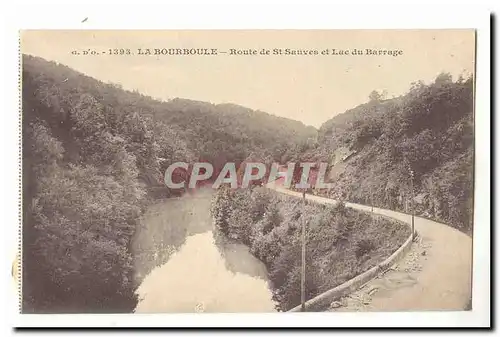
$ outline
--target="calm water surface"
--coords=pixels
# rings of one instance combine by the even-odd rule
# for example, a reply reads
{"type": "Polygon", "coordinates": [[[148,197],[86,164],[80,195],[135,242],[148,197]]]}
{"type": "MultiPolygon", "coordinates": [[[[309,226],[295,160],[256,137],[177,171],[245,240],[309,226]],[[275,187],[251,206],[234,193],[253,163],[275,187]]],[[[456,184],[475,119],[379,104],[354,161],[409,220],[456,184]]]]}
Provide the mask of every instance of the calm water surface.
{"type": "Polygon", "coordinates": [[[140,284],[137,290],[139,301],[135,311],[139,313],[186,312],[273,312],[275,308],[268,282],[266,269],[263,263],[250,254],[246,245],[215,243],[210,211],[211,190],[203,190],[184,197],[165,201],[151,207],[143,219],[143,226],[136,235],[134,243],[136,281],[140,284]]]}

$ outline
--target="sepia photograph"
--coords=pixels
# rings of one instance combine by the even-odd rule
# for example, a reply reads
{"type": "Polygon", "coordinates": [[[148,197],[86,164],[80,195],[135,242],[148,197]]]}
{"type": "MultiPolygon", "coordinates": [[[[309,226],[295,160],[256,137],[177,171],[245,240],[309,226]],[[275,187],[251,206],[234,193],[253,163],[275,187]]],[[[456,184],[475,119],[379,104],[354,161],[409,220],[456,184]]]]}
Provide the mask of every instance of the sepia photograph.
{"type": "Polygon", "coordinates": [[[20,59],[22,142],[22,208],[20,274],[22,314],[105,314],[230,313],[351,312],[468,311],[472,309],[474,215],[476,30],[472,29],[285,30],[20,30],[20,59]]]}

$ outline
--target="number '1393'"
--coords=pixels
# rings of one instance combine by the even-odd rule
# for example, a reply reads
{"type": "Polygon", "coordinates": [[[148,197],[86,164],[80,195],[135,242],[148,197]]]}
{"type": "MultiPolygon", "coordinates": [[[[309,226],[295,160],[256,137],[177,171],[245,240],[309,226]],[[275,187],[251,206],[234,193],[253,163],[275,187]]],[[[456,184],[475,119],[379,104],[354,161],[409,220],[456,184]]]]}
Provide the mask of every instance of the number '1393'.
{"type": "Polygon", "coordinates": [[[130,49],[126,49],[120,48],[122,49],[118,49],[114,48],[116,49],[109,49],[108,52],[109,55],[131,55],[131,51],[130,49]]]}

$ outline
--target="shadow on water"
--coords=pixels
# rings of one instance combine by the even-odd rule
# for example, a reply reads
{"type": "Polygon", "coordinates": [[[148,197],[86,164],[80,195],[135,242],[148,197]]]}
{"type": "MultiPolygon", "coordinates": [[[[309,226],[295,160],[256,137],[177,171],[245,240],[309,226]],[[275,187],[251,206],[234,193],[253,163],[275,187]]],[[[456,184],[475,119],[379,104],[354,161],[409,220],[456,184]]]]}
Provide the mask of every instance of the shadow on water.
{"type": "Polygon", "coordinates": [[[225,265],[228,270],[234,273],[241,273],[264,280],[264,281],[269,282],[267,270],[264,264],[249,252],[249,248],[241,244],[235,243],[218,243],[218,246],[224,257],[225,261],[225,265]],[[244,259],[240,258],[245,255],[244,259]]]}
{"type": "Polygon", "coordinates": [[[137,231],[134,242],[135,265],[139,299],[136,312],[267,312],[274,311],[275,304],[268,286],[267,272],[264,264],[250,254],[247,247],[241,244],[224,242],[214,239],[212,220],[210,214],[211,198],[214,190],[204,189],[180,198],[166,200],[150,207],[143,219],[141,228],[137,231]]]}
{"type": "Polygon", "coordinates": [[[134,266],[136,271],[135,280],[138,285],[143,279],[143,278],[155,268],[167,262],[170,256],[184,244],[188,236],[210,231],[212,227],[210,215],[210,203],[212,191],[208,190],[200,190],[194,195],[188,195],[178,198],[173,198],[162,201],[150,207],[141,220],[141,226],[135,233],[133,244],[134,266]]]}

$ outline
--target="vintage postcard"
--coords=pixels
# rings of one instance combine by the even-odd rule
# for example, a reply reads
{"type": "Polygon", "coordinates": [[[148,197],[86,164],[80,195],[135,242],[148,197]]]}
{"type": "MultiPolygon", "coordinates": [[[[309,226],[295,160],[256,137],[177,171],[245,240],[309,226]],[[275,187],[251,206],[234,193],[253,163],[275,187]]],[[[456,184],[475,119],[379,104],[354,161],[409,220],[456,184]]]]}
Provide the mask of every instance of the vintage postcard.
{"type": "Polygon", "coordinates": [[[474,29],[401,30],[24,30],[20,32],[22,112],[22,181],[21,314],[264,313],[329,312],[471,311],[474,222],[475,89],[476,33],[474,29]]]}

